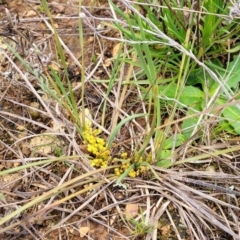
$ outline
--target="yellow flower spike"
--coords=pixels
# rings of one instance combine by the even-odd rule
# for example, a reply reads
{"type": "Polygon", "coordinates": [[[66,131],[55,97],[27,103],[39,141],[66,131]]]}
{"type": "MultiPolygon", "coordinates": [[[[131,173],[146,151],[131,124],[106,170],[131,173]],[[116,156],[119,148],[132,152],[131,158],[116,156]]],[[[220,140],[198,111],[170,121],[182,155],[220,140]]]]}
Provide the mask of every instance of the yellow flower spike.
{"type": "Polygon", "coordinates": [[[100,152],[103,152],[104,151],[104,147],[103,146],[98,144],[97,146],[100,152]]]}
{"type": "Polygon", "coordinates": [[[93,146],[89,145],[87,147],[88,152],[92,152],[92,147],[93,146]]]}
{"type": "Polygon", "coordinates": [[[91,126],[86,124],[85,128],[84,129],[84,143],[85,145],[86,143],[88,152],[95,156],[96,158],[92,160],[90,160],[90,164],[95,167],[99,168],[100,167],[104,167],[108,166],[108,162],[111,161],[110,151],[108,150],[107,149],[105,140],[96,136],[99,135],[102,131],[99,129],[93,130],[91,126]]]}
{"type": "Polygon", "coordinates": [[[153,154],[149,153],[146,158],[146,162],[149,163],[153,162],[152,161],[152,155],[153,154]]]}
{"type": "Polygon", "coordinates": [[[93,152],[96,156],[99,152],[98,149],[94,144],[93,146],[93,152]]]}
{"type": "Polygon", "coordinates": [[[125,159],[126,157],[127,159],[128,153],[127,152],[123,152],[120,156],[125,159]]]}
{"type": "Polygon", "coordinates": [[[95,159],[94,161],[93,159],[93,163],[95,167],[100,167],[101,165],[101,161],[100,163],[99,159],[95,159]]]}
{"type": "Polygon", "coordinates": [[[109,155],[110,151],[109,150],[108,151],[106,147],[101,145],[100,147],[102,152],[107,155],[109,155]]]}
{"type": "Polygon", "coordinates": [[[96,159],[90,161],[91,166],[94,166],[92,167],[97,166],[98,163],[94,160],[96,159]]]}
{"type": "Polygon", "coordinates": [[[102,131],[101,129],[97,129],[97,133],[98,135],[103,132],[102,131]]]}
{"type": "Polygon", "coordinates": [[[97,156],[99,153],[97,149],[95,148],[94,147],[92,153],[97,156]]]}
{"type": "Polygon", "coordinates": [[[99,150],[104,151],[104,150],[103,146],[97,143],[96,142],[96,146],[99,150]]]}
{"type": "Polygon", "coordinates": [[[97,138],[97,142],[103,146],[105,145],[105,141],[103,139],[99,138],[97,138]]]}
{"type": "Polygon", "coordinates": [[[110,155],[110,151],[105,147],[102,148],[102,153],[105,155],[110,155]]]}
{"type": "Polygon", "coordinates": [[[98,134],[97,130],[93,130],[92,133],[92,135],[97,136],[98,134]]]}
{"type": "Polygon", "coordinates": [[[101,151],[101,154],[100,155],[104,158],[108,158],[110,154],[110,151],[101,151]]]}
{"type": "Polygon", "coordinates": [[[131,170],[128,175],[129,175],[129,177],[135,178],[137,176],[136,171],[132,170],[131,170]]]}
{"type": "Polygon", "coordinates": [[[107,163],[103,163],[101,166],[101,168],[103,168],[107,167],[107,163]]]}
{"type": "Polygon", "coordinates": [[[89,143],[94,144],[95,142],[95,141],[94,137],[90,136],[92,137],[88,137],[90,138],[88,139],[89,143]]]}
{"type": "Polygon", "coordinates": [[[149,169],[149,167],[147,166],[145,166],[144,171],[148,171],[149,169]]]}

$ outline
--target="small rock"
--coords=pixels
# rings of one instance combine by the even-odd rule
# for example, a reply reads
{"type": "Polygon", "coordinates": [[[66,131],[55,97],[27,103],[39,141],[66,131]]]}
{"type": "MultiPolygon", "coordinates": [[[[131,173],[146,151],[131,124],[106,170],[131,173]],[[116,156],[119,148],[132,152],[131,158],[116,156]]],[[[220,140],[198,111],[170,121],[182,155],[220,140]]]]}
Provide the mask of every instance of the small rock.
{"type": "Polygon", "coordinates": [[[29,10],[26,14],[25,16],[28,17],[32,17],[37,15],[37,13],[33,10],[29,10]]]}
{"type": "Polygon", "coordinates": [[[128,220],[133,218],[137,216],[138,214],[138,204],[127,204],[125,208],[125,213],[126,217],[128,220]]]}
{"type": "MultiPolygon", "coordinates": [[[[39,112],[37,110],[31,109],[30,108],[29,112],[32,117],[35,118],[39,117],[39,112]]],[[[34,108],[39,109],[40,104],[37,102],[31,102],[30,105],[30,107],[34,108]]]]}
{"type": "Polygon", "coordinates": [[[63,13],[65,9],[66,8],[62,5],[56,2],[52,2],[52,8],[55,13],[63,13]]]}
{"type": "Polygon", "coordinates": [[[87,235],[88,231],[89,233],[89,228],[87,227],[80,227],[79,229],[81,239],[82,238],[87,235]]]}
{"type": "Polygon", "coordinates": [[[121,43],[117,43],[113,48],[112,53],[112,55],[114,58],[117,57],[117,56],[119,53],[121,45],[121,43]]]}
{"type": "Polygon", "coordinates": [[[215,167],[213,166],[208,166],[206,169],[207,172],[216,172],[215,167]]]}

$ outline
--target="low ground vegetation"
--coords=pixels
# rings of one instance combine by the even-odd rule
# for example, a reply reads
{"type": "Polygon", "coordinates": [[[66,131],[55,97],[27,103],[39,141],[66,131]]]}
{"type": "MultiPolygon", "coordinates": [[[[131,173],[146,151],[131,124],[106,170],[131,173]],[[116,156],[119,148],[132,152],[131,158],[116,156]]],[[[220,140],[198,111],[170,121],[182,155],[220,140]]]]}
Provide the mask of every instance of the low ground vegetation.
{"type": "Polygon", "coordinates": [[[240,155],[240,103],[239,92],[240,50],[239,31],[240,3],[220,0],[174,1],[68,1],[6,1],[0,2],[4,12],[1,16],[0,55],[0,189],[0,235],[2,239],[144,239],[152,240],[177,239],[240,239],[239,213],[240,189],[239,167],[240,155]]]}

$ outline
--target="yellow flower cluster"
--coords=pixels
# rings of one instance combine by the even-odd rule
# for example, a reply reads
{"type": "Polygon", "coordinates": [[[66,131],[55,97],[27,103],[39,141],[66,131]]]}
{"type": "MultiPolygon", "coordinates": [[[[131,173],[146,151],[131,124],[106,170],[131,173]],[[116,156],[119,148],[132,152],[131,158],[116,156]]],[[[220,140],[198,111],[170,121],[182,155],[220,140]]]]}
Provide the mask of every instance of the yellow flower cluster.
{"type": "MultiPolygon", "coordinates": [[[[132,166],[132,169],[129,171],[128,176],[134,178],[138,176],[142,173],[148,172],[149,168],[148,166],[144,166],[142,165],[143,161],[143,159],[142,157],[138,158],[136,157],[132,159],[130,158],[128,158],[128,154],[125,152],[124,152],[119,156],[122,158],[121,161],[118,159],[117,158],[113,159],[113,162],[120,162],[120,166],[114,169],[115,174],[118,176],[120,175],[126,171],[132,166]]],[[[147,158],[149,158],[148,160],[151,158],[149,157],[147,158]]]]}
{"type": "Polygon", "coordinates": [[[87,145],[87,149],[89,153],[93,155],[94,159],[90,161],[91,165],[98,168],[101,167],[107,167],[108,163],[108,162],[110,159],[110,151],[107,149],[106,144],[106,143],[103,138],[97,137],[101,132],[101,130],[100,129],[96,130],[93,130],[91,126],[87,124],[86,125],[84,131],[84,143],[87,145]]]}
{"type": "MultiPolygon", "coordinates": [[[[93,158],[90,162],[91,165],[96,168],[107,167],[110,162],[114,164],[118,165],[118,167],[114,168],[114,173],[119,176],[128,170],[128,176],[133,178],[145,173],[149,170],[148,166],[143,165],[143,158],[136,156],[132,158],[129,157],[127,152],[122,152],[118,158],[112,159],[109,149],[107,148],[105,140],[97,136],[101,133],[100,129],[96,130],[92,129],[91,124],[86,124],[84,131],[84,142],[87,146],[87,149],[93,158]]],[[[148,154],[145,161],[149,163],[151,162],[151,156],[152,155],[148,154]]]]}

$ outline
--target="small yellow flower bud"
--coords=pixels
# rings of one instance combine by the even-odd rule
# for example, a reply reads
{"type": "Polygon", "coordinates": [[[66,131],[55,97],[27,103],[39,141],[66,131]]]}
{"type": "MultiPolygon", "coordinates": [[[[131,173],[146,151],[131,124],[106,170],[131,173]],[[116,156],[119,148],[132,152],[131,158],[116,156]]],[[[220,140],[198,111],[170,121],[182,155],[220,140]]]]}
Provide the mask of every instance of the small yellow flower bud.
{"type": "Polygon", "coordinates": [[[125,157],[126,159],[128,155],[127,152],[123,152],[121,155],[121,157],[125,159],[125,157]]]}

